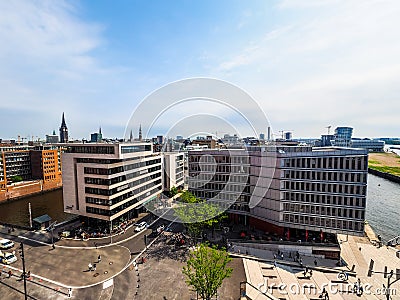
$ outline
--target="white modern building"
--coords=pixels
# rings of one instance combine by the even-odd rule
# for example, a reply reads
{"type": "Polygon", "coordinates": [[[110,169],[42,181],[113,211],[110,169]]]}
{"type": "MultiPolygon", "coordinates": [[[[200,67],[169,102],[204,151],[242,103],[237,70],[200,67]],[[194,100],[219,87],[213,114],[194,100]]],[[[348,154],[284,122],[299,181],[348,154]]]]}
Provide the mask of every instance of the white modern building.
{"type": "Polygon", "coordinates": [[[163,165],[164,172],[163,177],[164,186],[163,184],[164,190],[169,191],[173,187],[184,187],[184,153],[180,152],[163,152],[164,166],[163,165]]]}
{"type": "Polygon", "coordinates": [[[371,152],[383,152],[384,150],[385,142],[380,140],[373,140],[366,138],[362,139],[358,138],[353,138],[352,141],[352,147],[355,148],[361,148],[366,149],[371,152]]]}
{"type": "Polygon", "coordinates": [[[189,151],[189,190],[197,196],[219,204],[228,210],[232,222],[244,224],[265,231],[289,236],[293,234],[321,236],[321,240],[325,233],[340,233],[356,235],[363,235],[365,215],[367,182],[368,151],[363,149],[341,148],[336,147],[314,148],[307,146],[293,146],[278,145],[274,146],[254,146],[239,150],[235,149],[205,150],[189,151]]]}
{"type": "Polygon", "coordinates": [[[63,199],[65,212],[87,217],[89,221],[104,221],[108,222],[119,221],[133,218],[141,211],[144,204],[158,197],[162,191],[162,157],[160,153],[153,153],[152,144],[144,142],[133,142],[131,143],[92,143],[68,144],[66,151],[62,156],[63,174],[63,199]]]}

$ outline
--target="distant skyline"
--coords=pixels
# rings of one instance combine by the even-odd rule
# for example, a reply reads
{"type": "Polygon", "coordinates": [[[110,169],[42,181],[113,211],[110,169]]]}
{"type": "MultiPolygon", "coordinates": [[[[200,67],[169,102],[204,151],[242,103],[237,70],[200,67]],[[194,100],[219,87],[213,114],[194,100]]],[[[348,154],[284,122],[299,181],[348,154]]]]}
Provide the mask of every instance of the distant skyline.
{"type": "MultiPolygon", "coordinates": [[[[173,81],[194,77],[210,77],[227,81],[245,90],[258,102],[268,118],[276,135],[281,130],[293,130],[293,137],[314,138],[327,133],[326,127],[353,126],[355,137],[399,137],[400,85],[400,1],[307,0],[257,1],[183,1],[21,1],[0,1],[0,115],[1,119],[0,138],[11,139],[34,136],[43,139],[54,130],[58,133],[64,111],[71,139],[87,138],[101,126],[105,138],[123,137],[126,125],[136,107],[149,93],[173,81]]],[[[189,133],[177,132],[172,137],[203,130],[189,121],[185,127],[189,133]]],[[[211,132],[223,132],[225,128],[211,128],[211,132]]],[[[168,128],[158,128],[158,133],[170,132],[168,128]]],[[[139,122],[132,132],[137,136],[139,122]]]]}

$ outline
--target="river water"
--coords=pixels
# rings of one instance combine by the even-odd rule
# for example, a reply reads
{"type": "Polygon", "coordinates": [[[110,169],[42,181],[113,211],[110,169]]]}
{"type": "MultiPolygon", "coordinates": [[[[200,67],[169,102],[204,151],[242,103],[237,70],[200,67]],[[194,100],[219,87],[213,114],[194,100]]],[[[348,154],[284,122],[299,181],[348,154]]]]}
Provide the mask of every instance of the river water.
{"type": "Polygon", "coordinates": [[[385,242],[386,241],[394,237],[400,235],[400,184],[369,174],[368,177],[367,201],[366,218],[376,234],[380,234],[385,242]]]}
{"type": "MultiPolygon", "coordinates": [[[[381,235],[385,241],[395,236],[400,235],[400,184],[394,183],[371,174],[369,174],[368,179],[367,199],[366,218],[376,233],[381,235]]],[[[22,199],[0,204],[0,221],[2,222],[20,225],[29,226],[29,220],[28,203],[31,203],[33,219],[46,213],[55,221],[61,222],[72,218],[74,215],[63,213],[62,189],[39,195],[33,196],[22,199]]]]}
{"type": "Polygon", "coordinates": [[[0,222],[25,226],[29,226],[29,204],[31,202],[32,218],[38,217],[44,214],[48,214],[52,219],[54,221],[60,222],[71,219],[74,215],[63,213],[63,202],[62,189],[57,190],[46,193],[4,203],[0,203],[0,222]]]}

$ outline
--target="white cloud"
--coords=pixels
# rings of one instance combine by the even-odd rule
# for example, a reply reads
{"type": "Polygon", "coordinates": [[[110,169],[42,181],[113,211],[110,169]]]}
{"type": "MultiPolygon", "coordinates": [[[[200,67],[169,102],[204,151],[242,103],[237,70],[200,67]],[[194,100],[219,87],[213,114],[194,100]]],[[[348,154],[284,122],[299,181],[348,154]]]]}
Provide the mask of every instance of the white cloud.
{"type": "Polygon", "coordinates": [[[317,123],[335,122],[339,126],[341,121],[351,123],[361,135],[366,135],[386,131],[390,136],[399,131],[394,126],[388,127],[386,120],[398,114],[400,103],[397,98],[400,82],[400,23],[400,3],[396,1],[282,1],[277,7],[278,19],[285,20],[273,24],[273,31],[266,26],[266,35],[250,44],[240,52],[227,55],[228,59],[221,62],[215,72],[251,90],[267,113],[273,124],[298,128],[298,135],[310,135],[317,136],[322,130],[309,128],[313,121],[317,123]],[[365,119],[370,118],[382,120],[365,127],[365,119]],[[299,17],[285,18],[286,13],[294,16],[297,12],[299,17]],[[374,116],[379,111],[380,117],[374,116]]]}

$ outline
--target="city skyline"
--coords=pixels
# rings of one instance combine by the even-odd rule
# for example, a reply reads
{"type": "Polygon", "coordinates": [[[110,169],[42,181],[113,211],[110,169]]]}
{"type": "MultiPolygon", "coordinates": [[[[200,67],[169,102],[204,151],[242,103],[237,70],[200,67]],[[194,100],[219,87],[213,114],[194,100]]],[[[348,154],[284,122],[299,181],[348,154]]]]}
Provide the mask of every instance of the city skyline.
{"type": "MultiPolygon", "coordinates": [[[[263,109],[276,133],[280,130],[294,130],[294,137],[317,137],[327,133],[326,126],[352,126],[357,137],[397,137],[399,132],[395,125],[400,105],[396,98],[400,62],[397,54],[400,47],[397,16],[400,10],[400,5],[394,1],[375,2],[327,1],[290,1],[256,2],[248,3],[222,1],[215,3],[210,1],[188,3],[184,2],[116,3],[111,7],[105,2],[1,2],[0,39],[3,45],[0,51],[0,81],[3,87],[1,106],[3,125],[0,130],[0,138],[15,139],[32,135],[43,138],[59,127],[61,112],[65,112],[70,137],[78,139],[86,138],[101,125],[108,137],[122,137],[130,116],[142,99],[160,87],[177,80],[190,77],[211,77],[230,82],[248,92],[263,109]]],[[[161,134],[169,129],[159,128],[161,134]]],[[[149,125],[141,123],[144,129],[149,125]]]]}

